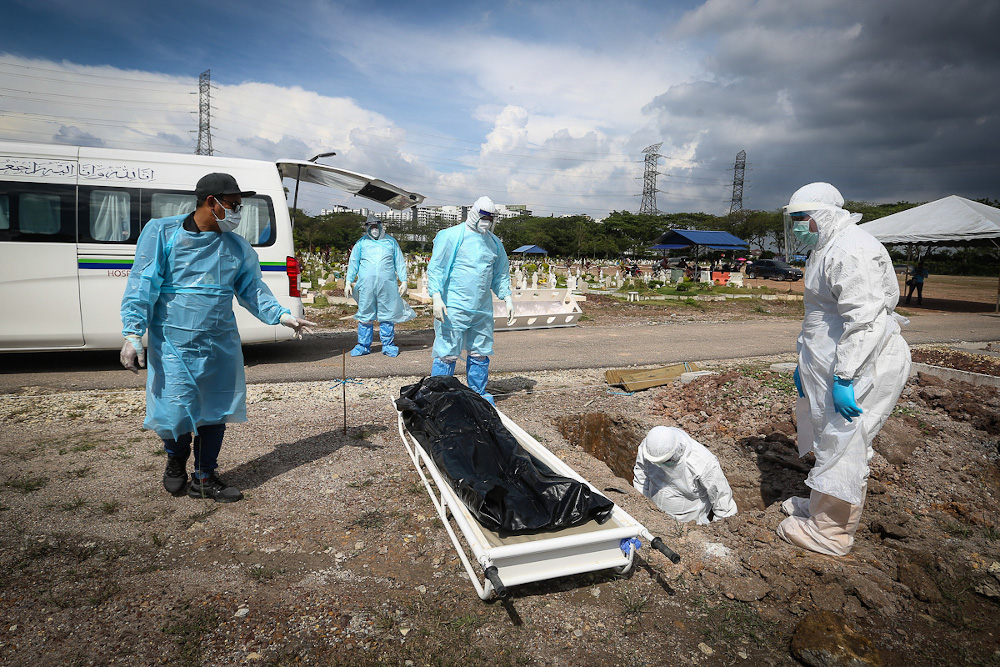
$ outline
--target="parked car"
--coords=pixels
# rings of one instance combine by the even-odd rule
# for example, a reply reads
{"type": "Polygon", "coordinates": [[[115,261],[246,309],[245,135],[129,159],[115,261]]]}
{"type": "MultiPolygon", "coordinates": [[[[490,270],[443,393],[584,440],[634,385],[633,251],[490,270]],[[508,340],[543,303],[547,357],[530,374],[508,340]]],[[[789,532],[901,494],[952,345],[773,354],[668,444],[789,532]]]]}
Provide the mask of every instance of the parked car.
{"type": "Polygon", "coordinates": [[[804,276],[802,270],[791,266],[782,260],[772,259],[759,259],[747,265],[746,273],[748,278],[772,278],[779,281],[789,280],[793,281],[801,279],[804,276]]]}

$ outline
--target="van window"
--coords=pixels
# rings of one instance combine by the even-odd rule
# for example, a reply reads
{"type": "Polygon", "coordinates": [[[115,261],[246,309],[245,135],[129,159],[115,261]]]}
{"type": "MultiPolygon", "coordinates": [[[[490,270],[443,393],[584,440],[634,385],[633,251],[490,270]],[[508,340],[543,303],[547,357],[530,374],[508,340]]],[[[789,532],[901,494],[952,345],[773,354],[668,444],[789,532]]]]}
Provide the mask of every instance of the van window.
{"type": "Polygon", "coordinates": [[[274,238],[272,221],[273,217],[270,204],[270,199],[266,197],[255,196],[242,198],[241,221],[235,232],[247,240],[252,246],[265,246],[274,244],[274,238]]]}
{"type": "Polygon", "coordinates": [[[194,211],[196,207],[196,198],[194,194],[167,193],[153,193],[151,199],[151,207],[150,218],[155,219],[180,215],[185,215],[194,211]]]}
{"type": "Polygon", "coordinates": [[[52,185],[9,181],[0,183],[0,241],[33,242],[75,242],[75,187],[68,185],[52,185]]]}
{"type": "Polygon", "coordinates": [[[90,237],[95,241],[102,241],[119,242],[128,240],[131,235],[130,223],[131,219],[131,198],[129,193],[125,191],[103,190],[95,190],[90,193],[89,210],[89,225],[90,237]]]}
{"type": "Polygon", "coordinates": [[[44,194],[22,194],[20,198],[18,225],[20,231],[29,234],[43,234],[48,235],[57,234],[60,230],[60,197],[56,195],[44,194]]]}
{"type": "MultiPolygon", "coordinates": [[[[274,223],[275,215],[270,197],[259,195],[242,199],[241,222],[234,232],[242,236],[253,246],[269,246],[275,243],[274,223]]],[[[149,199],[150,205],[149,219],[153,219],[188,214],[195,210],[197,200],[193,194],[154,192],[149,199]]]]}

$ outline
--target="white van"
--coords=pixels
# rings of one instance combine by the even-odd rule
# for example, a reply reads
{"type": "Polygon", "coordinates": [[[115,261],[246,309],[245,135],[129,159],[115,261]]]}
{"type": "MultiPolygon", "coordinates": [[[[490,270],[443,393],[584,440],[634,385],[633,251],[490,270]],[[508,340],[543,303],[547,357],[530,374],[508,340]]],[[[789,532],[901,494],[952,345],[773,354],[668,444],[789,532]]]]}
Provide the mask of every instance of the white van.
{"type": "MultiPolygon", "coordinates": [[[[282,171],[374,199],[397,209],[418,205],[424,198],[363,175],[305,161],[288,160],[277,163],[254,160],[0,141],[0,352],[83,349],[119,349],[122,343],[120,303],[134,258],[135,244],[142,226],[149,220],[194,211],[194,184],[205,174],[218,171],[232,174],[243,189],[255,191],[255,196],[244,198],[241,224],[235,231],[251,243],[258,254],[264,280],[282,305],[299,318],[303,312],[299,289],[299,265],[294,255],[291,223],[282,182],[282,171]]],[[[237,305],[237,320],[243,342],[264,342],[291,338],[292,329],[264,324],[237,305]]]]}

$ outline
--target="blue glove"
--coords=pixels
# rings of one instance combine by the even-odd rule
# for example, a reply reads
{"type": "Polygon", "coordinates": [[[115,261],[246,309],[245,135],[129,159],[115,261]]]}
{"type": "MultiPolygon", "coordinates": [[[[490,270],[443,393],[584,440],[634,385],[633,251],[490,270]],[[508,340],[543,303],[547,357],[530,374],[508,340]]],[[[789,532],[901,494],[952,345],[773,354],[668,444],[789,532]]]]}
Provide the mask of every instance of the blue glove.
{"type": "Polygon", "coordinates": [[[852,418],[862,415],[862,409],[857,405],[853,385],[853,380],[846,380],[835,376],[832,390],[833,400],[835,410],[850,422],[852,418]]]}
{"type": "Polygon", "coordinates": [[[804,393],[802,388],[800,376],[798,367],[796,367],[793,374],[793,378],[796,389],[799,397],[804,397],[804,393]]]}

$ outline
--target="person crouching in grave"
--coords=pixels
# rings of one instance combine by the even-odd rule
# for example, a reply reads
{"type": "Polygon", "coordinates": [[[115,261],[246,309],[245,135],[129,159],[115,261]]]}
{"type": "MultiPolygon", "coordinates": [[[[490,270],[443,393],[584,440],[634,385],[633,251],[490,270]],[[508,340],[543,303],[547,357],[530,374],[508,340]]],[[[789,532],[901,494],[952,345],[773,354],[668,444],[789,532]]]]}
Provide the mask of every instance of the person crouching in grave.
{"type": "Polygon", "coordinates": [[[738,511],[730,486],[716,456],[682,430],[674,427],[658,426],[653,428],[639,446],[635,464],[633,486],[651,500],[661,509],[681,522],[695,521],[699,524],[707,524],[712,521],[735,515],[738,511]]]}

